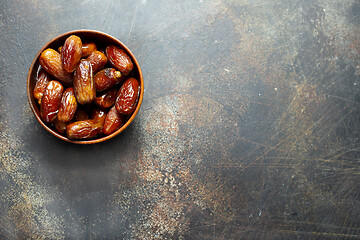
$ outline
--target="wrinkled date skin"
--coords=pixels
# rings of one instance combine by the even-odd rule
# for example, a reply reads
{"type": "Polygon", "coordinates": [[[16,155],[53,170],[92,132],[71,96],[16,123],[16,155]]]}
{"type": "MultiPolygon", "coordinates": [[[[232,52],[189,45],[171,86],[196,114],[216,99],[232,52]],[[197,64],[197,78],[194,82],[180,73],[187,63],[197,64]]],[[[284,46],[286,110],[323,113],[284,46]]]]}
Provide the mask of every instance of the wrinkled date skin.
{"type": "Polygon", "coordinates": [[[77,107],[77,103],[73,87],[68,87],[63,93],[62,97],[58,114],[58,120],[63,122],[67,122],[71,121],[74,116],[76,112],[77,107]]]}
{"type": "Polygon", "coordinates": [[[95,51],[93,52],[85,59],[89,61],[92,67],[93,71],[93,73],[97,73],[99,70],[103,69],[108,61],[108,59],[105,54],[99,51],[95,51]]]}
{"type": "MultiPolygon", "coordinates": [[[[82,43],[82,51],[81,58],[85,58],[87,57],[93,52],[97,50],[96,44],[93,42],[84,42],[86,43],[82,43]]],[[[61,46],[58,48],[58,52],[61,53],[61,51],[63,47],[64,46],[61,46]]]]}
{"type": "Polygon", "coordinates": [[[61,50],[61,58],[63,67],[66,72],[71,73],[74,71],[80,60],[82,55],[82,42],[81,40],[78,36],[72,35],[66,39],[64,44],[61,50]]]}
{"type": "Polygon", "coordinates": [[[118,70],[125,76],[127,76],[132,70],[134,66],[132,61],[131,59],[124,50],[120,48],[113,45],[110,45],[106,47],[105,52],[108,59],[108,60],[112,66],[118,70]]]}
{"type": "Polygon", "coordinates": [[[113,88],[105,92],[101,95],[95,98],[94,103],[98,106],[104,109],[107,108],[112,107],[115,103],[117,96],[118,90],[117,88],[113,88]]]}
{"type": "Polygon", "coordinates": [[[114,132],[121,128],[121,126],[123,126],[125,122],[125,117],[118,112],[115,107],[112,107],[106,116],[102,131],[103,131],[104,134],[109,135],[114,132]]]}
{"type": "Polygon", "coordinates": [[[94,137],[101,132],[102,127],[102,123],[98,120],[94,119],[88,119],[90,120],[86,120],[74,122],[68,125],[67,124],[66,134],[69,139],[89,139],[94,137]]]}
{"type": "Polygon", "coordinates": [[[60,53],[59,53],[53,49],[49,48],[42,52],[39,58],[39,62],[40,64],[45,70],[47,72],[65,85],[71,85],[72,83],[72,78],[71,74],[70,74],[63,69],[63,67],[60,53]]]}
{"type": "Polygon", "coordinates": [[[52,79],[47,85],[42,98],[40,108],[41,116],[44,121],[44,122],[49,123],[55,120],[56,117],[60,106],[61,99],[63,92],[64,89],[61,83],[57,81],[53,80],[52,79]]]}
{"type": "Polygon", "coordinates": [[[82,59],[84,60],[81,60],[75,71],[73,84],[76,98],[79,104],[85,104],[90,103],[95,99],[96,95],[96,91],[94,82],[93,77],[93,73],[92,68],[89,61],[82,59]]]}
{"type": "Polygon", "coordinates": [[[121,77],[122,76],[120,71],[118,71],[114,68],[106,68],[95,74],[94,79],[96,90],[97,91],[99,92],[107,90],[111,88],[122,80],[121,77]]]}
{"type": "Polygon", "coordinates": [[[117,98],[115,104],[116,109],[120,114],[127,115],[131,114],[135,109],[138,100],[139,92],[139,87],[140,89],[139,82],[134,78],[128,78],[130,79],[126,80],[119,90],[117,98]]]}
{"type": "Polygon", "coordinates": [[[34,98],[38,101],[39,105],[41,103],[41,99],[43,96],[45,89],[47,85],[51,80],[51,78],[49,74],[43,69],[41,68],[38,73],[37,80],[34,89],[33,94],[34,98]]]}
{"type": "Polygon", "coordinates": [[[95,43],[93,42],[86,42],[82,44],[82,53],[81,57],[83,58],[87,57],[93,52],[97,50],[97,47],[95,43]]]}

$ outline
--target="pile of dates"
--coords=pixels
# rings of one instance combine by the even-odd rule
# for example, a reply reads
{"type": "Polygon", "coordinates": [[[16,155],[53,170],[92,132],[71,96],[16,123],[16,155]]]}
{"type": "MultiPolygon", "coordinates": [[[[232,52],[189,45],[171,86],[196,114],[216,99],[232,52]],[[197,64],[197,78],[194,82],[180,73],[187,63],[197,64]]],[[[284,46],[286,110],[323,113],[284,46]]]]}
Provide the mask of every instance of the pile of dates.
{"type": "Polygon", "coordinates": [[[140,89],[139,82],[130,74],[134,67],[132,60],[124,50],[114,45],[107,45],[103,51],[97,49],[97,45],[93,42],[82,42],[81,38],[75,35],[71,35],[65,41],[63,45],[59,47],[58,51],[50,48],[44,50],[41,54],[39,60],[40,65],[33,94],[34,98],[39,104],[41,117],[44,122],[61,134],[66,136],[70,139],[89,139],[111,134],[121,127],[135,109],[138,101],[140,89]]]}

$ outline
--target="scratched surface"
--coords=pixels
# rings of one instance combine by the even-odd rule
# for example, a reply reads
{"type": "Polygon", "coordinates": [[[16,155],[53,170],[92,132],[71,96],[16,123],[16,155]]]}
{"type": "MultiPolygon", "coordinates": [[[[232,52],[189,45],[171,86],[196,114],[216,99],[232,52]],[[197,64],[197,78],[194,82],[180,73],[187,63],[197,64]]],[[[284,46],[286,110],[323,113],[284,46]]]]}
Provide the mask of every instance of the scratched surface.
{"type": "Polygon", "coordinates": [[[150,0],[128,1],[92,0],[78,1],[0,0],[0,239],[360,239],[360,4],[358,0],[226,0],[202,1],[150,0]],[[41,128],[33,115],[27,102],[25,83],[28,69],[35,54],[47,41],[64,32],[82,28],[95,29],[116,36],[132,50],[142,67],[145,84],[145,94],[142,107],[134,122],[124,133],[109,141],[91,146],[76,146],[60,141],[41,128]]]}

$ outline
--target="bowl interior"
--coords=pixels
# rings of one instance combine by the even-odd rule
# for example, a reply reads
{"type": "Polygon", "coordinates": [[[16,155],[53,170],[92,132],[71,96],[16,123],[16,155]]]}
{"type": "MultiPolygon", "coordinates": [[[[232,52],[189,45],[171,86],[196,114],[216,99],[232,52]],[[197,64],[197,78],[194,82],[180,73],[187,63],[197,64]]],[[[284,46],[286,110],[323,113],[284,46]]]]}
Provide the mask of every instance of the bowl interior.
{"type": "Polygon", "coordinates": [[[68,142],[79,144],[91,144],[101,142],[111,138],[123,131],[132,121],[138,112],[142,102],[144,89],[144,86],[142,74],[140,67],[135,57],[132,53],[121,41],[110,35],[98,31],[90,30],[76,30],[74,31],[68,32],[56,37],[43,46],[39,51],[33,61],[30,67],[27,79],[27,93],[30,106],[36,118],[43,127],[52,134],[57,137],[68,142]],[[32,93],[36,83],[37,74],[40,68],[39,59],[41,52],[48,48],[52,48],[56,50],[61,46],[70,35],[76,35],[81,38],[83,42],[91,41],[96,43],[98,50],[104,50],[107,45],[113,44],[123,49],[132,59],[134,67],[129,76],[137,79],[140,84],[140,92],[137,105],[133,113],[129,116],[127,121],[120,129],[109,135],[97,138],[86,140],[72,140],[63,135],[62,135],[46,124],[43,121],[40,116],[40,111],[38,103],[35,100],[32,93]]]}

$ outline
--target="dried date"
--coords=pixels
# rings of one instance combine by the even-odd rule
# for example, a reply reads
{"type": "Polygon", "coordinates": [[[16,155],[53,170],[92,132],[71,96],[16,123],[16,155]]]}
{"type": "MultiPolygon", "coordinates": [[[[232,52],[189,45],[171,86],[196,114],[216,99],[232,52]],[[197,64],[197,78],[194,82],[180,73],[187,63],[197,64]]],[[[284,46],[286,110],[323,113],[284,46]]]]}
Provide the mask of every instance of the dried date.
{"type": "Polygon", "coordinates": [[[40,110],[42,119],[47,123],[54,121],[57,115],[60,105],[60,103],[62,95],[64,89],[61,83],[57,81],[53,80],[47,84],[47,85],[42,98],[41,103],[40,110]]]}
{"type": "Polygon", "coordinates": [[[47,85],[51,79],[50,75],[42,68],[41,68],[38,73],[36,82],[33,93],[34,98],[38,101],[39,105],[41,103],[41,99],[43,96],[45,89],[47,85]]]}
{"type": "Polygon", "coordinates": [[[112,107],[106,116],[102,131],[103,131],[104,134],[109,135],[114,132],[121,128],[121,126],[123,126],[125,122],[125,117],[118,112],[115,107],[112,107]]]}
{"type": "Polygon", "coordinates": [[[97,108],[95,108],[92,110],[91,119],[96,120],[98,120],[101,124],[101,132],[100,130],[99,134],[102,133],[103,126],[106,118],[107,114],[103,109],[97,108]]]}
{"type": "Polygon", "coordinates": [[[115,106],[117,110],[120,114],[127,115],[131,114],[135,109],[138,100],[139,92],[140,88],[139,83],[135,78],[128,78],[121,87],[118,93],[117,100],[116,98],[115,106]]]}
{"type": "Polygon", "coordinates": [[[118,47],[113,45],[106,46],[105,53],[111,65],[118,70],[125,76],[127,76],[132,70],[134,66],[132,61],[129,55],[122,49],[118,47]]]}
{"type": "Polygon", "coordinates": [[[106,117],[106,113],[103,109],[99,108],[95,108],[92,110],[91,119],[93,119],[98,120],[103,123],[104,123],[106,117]]]}
{"type": "Polygon", "coordinates": [[[71,121],[74,116],[76,112],[77,107],[77,103],[73,87],[68,87],[63,93],[62,97],[58,114],[58,120],[63,122],[67,122],[71,121]]]}
{"type": "MultiPolygon", "coordinates": [[[[93,42],[84,42],[86,43],[82,43],[82,52],[81,57],[83,58],[87,57],[93,52],[97,50],[96,44],[93,42]]],[[[58,52],[61,53],[61,51],[63,47],[64,46],[61,46],[58,48],[58,52]]]]}
{"type": "Polygon", "coordinates": [[[61,82],[66,85],[71,85],[72,83],[72,78],[71,74],[70,74],[63,69],[61,57],[60,53],[59,53],[53,49],[49,48],[42,52],[39,58],[39,62],[40,64],[45,70],[47,72],[61,82]]]}
{"type": "Polygon", "coordinates": [[[117,84],[122,80],[121,76],[122,76],[120,71],[118,71],[114,68],[106,68],[102,70],[95,74],[94,79],[96,90],[97,91],[99,92],[107,90],[111,88],[117,84]]]}
{"type": "Polygon", "coordinates": [[[104,109],[107,108],[112,107],[115,103],[117,96],[118,90],[117,88],[113,88],[105,92],[101,95],[96,97],[94,101],[95,104],[100,107],[104,109]]]}
{"type": "Polygon", "coordinates": [[[82,44],[82,53],[81,57],[83,58],[87,57],[93,52],[97,50],[97,47],[95,43],[93,42],[86,42],[82,44]]]}
{"type": "Polygon", "coordinates": [[[76,98],[79,104],[85,104],[90,103],[95,99],[96,95],[96,91],[94,82],[93,77],[93,73],[91,65],[89,61],[82,59],[84,60],[81,60],[75,71],[74,78],[74,89],[76,98]]]}
{"type": "Polygon", "coordinates": [[[95,51],[93,52],[85,59],[89,61],[92,67],[93,71],[94,74],[98,72],[99,70],[103,69],[108,61],[108,60],[105,54],[99,51],[95,51]]]}
{"type": "Polygon", "coordinates": [[[93,119],[88,119],[90,120],[86,120],[74,122],[68,125],[67,124],[66,134],[69,139],[89,139],[94,137],[100,133],[102,128],[102,124],[99,120],[93,119]]]}
{"type": "Polygon", "coordinates": [[[66,72],[71,73],[74,71],[80,60],[82,55],[82,43],[81,39],[77,36],[75,35],[71,35],[66,39],[64,44],[61,50],[61,58],[63,67],[66,72]]]}

